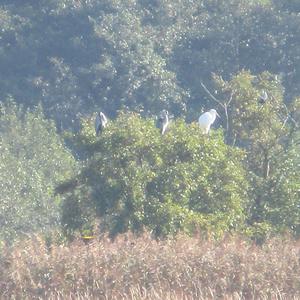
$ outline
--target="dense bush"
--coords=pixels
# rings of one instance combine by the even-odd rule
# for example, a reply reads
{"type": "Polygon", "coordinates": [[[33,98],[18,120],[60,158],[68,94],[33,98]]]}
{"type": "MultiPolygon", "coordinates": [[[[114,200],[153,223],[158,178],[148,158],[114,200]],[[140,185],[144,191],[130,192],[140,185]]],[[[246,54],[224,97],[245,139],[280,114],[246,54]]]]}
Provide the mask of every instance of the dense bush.
{"type": "Polygon", "coordinates": [[[91,120],[84,120],[81,132],[73,137],[73,141],[79,151],[88,158],[87,165],[80,174],[69,182],[70,188],[64,206],[62,221],[66,229],[75,230],[86,228],[94,223],[95,219],[101,218],[101,224],[113,234],[130,230],[140,232],[145,226],[154,231],[154,235],[164,235],[176,232],[180,229],[191,231],[197,227],[213,233],[217,236],[224,231],[242,228],[249,234],[259,239],[270,233],[288,231],[298,236],[300,219],[299,206],[299,128],[295,119],[291,115],[297,111],[297,100],[288,107],[283,103],[283,90],[279,81],[268,71],[256,76],[244,70],[228,81],[219,76],[215,76],[216,87],[219,91],[219,100],[212,96],[213,100],[219,104],[219,111],[222,115],[225,139],[221,130],[211,132],[210,136],[203,136],[196,123],[187,124],[181,118],[172,122],[167,134],[161,136],[152,119],[143,119],[137,114],[121,113],[115,121],[111,121],[100,137],[95,137],[91,120]],[[262,103],[261,96],[263,91],[267,93],[267,99],[262,103]]]}
{"type": "Polygon", "coordinates": [[[223,123],[226,130],[227,143],[235,145],[246,150],[246,157],[244,161],[249,187],[249,206],[247,222],[255,227],[266,228],[272,228],[275,232],[288,230],[299,236],[300,212],[299,208],[300,202],[300,149],[299,130],[300,126],[299,109],[299,102],[297,98],[288,105],[283,102],[283,88],[280,81],[273,75],[267,72],[254,76],[250,72],[242,71],[229,81],[225,81],[220,77],[216,76],[216,84],[221,93],[223,99],[223,123]],[[267,98],[264,102],[261,98],[263,91],[267,93],[267,98]]]}
{"type": "Polygon", "coordinates": [[[0,196],[0,240],[6,240],[15,238],[16,236],[25,235],[38,231],[44,231],[59,225],[60,212],[59,205],[61,200],[59,196],[54,197],[54,188],[58,182],[67,178],[73,173],[76,165],[73,157],[70,152],[66,149],[62,140],[57,133],[53,122],[46,120],[40,108],[31,111],[23,109],[12,103],[0,106],[0,187],[1,191],[0,196]]]}
{"type": "Polygon", "coordinates": [[[243,154],[241,150],[226,145],[221,131],[213,132],[209,137],[202,134],[197,124],[187,124],[182,120],[177,120],[172,123],[168,132],[163,137],[150,119],[142,119],[138,114],[121,113],[118,118],[107,126],[99,138],[95,136],[93,127],[86,123],[77,139],[77,143],[89,151],[90,158],[78,177],[71,180],[70,184],[72,188],[64,204],[62,223],[69,229],[81,229],[87,225],[87,221],[100,217],[103,225],[107,226],[112,235],[129,230],[141,231],[145,226],[157,235],[164,235],[175,232],[181,229],[188,229],[193,224],[218,234],[226,230],[239,227],[245,219],[244,212],[247,196],[247,184],[242,166],[243,154]],[[72,182],[76,182],[77,188],[73,189],[72,182]]]}

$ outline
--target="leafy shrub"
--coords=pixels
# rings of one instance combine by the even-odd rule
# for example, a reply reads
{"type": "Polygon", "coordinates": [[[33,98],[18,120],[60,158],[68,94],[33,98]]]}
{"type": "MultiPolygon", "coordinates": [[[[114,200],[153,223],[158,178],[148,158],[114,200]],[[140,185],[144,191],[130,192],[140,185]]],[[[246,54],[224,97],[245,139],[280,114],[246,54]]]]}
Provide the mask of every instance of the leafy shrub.
{"type": "Polygon", "coordinates": [[[295,99],[288,107],[283,100],[284,91],[277,77],[267,72],[255,76],[243,70],[229,81],[224,81],[220,77],[216,77],[217,86],[221,89],[225,99],[229,94],[232,99],[228,108],[229,123],[227,127],[227,142],[231,142],[246,150],[246,158],[243,163],[247,173],[247,178],[249,185],[249,202],[248,225],[261,224],[263,228],[267,224],[271,225],[271,231],[276,232],[290,231],[299,237],[300,232],[300,201],[300,174],[299,111],[299,100],[295,99]],[[260,97],[264,90],[267,94],[267,99],[262,102],[260,97]]]}
{"type": "Polygon", "coordinates": [[[187,125],[183,120],[177,120],[172,123],[168,132],[162,136],[151,119],[143,119],[137,114],[121,113],[118,118],[107,127],[99,138],[95,137],[92,126],[86,122],[80,135],[76,137],[77,143],[88,151],[90,158],[79,176],[72,179],[78,186],[69,190],[64,203],[62,222],[67,230],[77,230],[93,224],[94,220],[100,217],[102,226],[110,231],[112,235],[129,230],[140,232],[145,227],[153,231],[156,236],[165,235],[176,232],[180,229],[193,228],[192,223],[206,230],[213,231],[217,235],[227,230],[239,227],[245,219],[243,210],[247,197],[247,184],[241,162],[244,154],[238,149],[226,145],[221,131],[213,132],[210,137],[202,134],[197,124],[187,125]]]}
{"type": "Polygon", "coordinates": [[[62,140],[57,134],[53,122],[46,120],[40,108],[30,111],[24,111],[21,107],[17,107],[12,101],[6,105],[0,106],[0,130],[1,134],[0,143],[0,187],[1,191],[0,198],[1,203],[0,210],[0,239],[10,240],[21,234],[29,234],[36,231],[41,231],[58,226],[60,213],[59,206],[60,200],[60,196],[54,196],[54,186],[60,181],[67,178],[74,172],[75,166],[75,162],[72,155],[65,147],[62,140]]]}

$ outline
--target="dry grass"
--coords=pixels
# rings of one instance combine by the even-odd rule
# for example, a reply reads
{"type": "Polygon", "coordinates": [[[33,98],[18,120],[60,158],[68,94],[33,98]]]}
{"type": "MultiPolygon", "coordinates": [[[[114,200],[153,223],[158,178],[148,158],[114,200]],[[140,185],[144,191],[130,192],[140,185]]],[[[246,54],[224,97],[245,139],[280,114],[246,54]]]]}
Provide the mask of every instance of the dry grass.
{"type": "Polygon", "coordinates": [[[273,239],[260,247],[238,238],[227,238],[220,242],[205,241],[199,238],[191,238],[180,236],[173,240],[155,241],[147,235],[137,238],[125,235],[112,242],[106,238],[102,238],[87,245],[80,241],[76,241],[67,246],[53,246],[49,249],[42,240],[36,237],[11,248],[3,249],[0,259],[0,299],[175,299],[300,299],[300,244],[295,241],[283,239],[273,239]]]}

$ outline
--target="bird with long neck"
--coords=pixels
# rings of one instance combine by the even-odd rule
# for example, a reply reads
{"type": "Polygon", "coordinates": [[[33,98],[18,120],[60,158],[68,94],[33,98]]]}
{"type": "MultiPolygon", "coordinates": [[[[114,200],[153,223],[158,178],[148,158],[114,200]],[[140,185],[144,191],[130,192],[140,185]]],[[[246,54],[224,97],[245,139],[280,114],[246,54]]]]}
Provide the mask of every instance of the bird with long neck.
{"type": "Polygon", "coordinates": [[[163,110],[163,112],[162,110],[158,119],[157,126],[157,127],[161,129],[161,134],[164,135],[168,127],[169,123],[169,114],[167,110],[163,110]]]}
{"type": "Polygon", "coordinates": [[[96,135],[98,136],[106,126],[108,121],[106,117],[103,112],[98,112],[96,116],[95,123],[95,127],[96,135]]]}
{"type": "Polygon", "coordinates": [[[209,111],[204,113],[200,116],[198,121],[199,125],[199,126],[204,134],[208,134],[210,130],[211,125],[214,123],[217,116],[220,117],[216,110],[214,109],[210,109],[209,111]]]}

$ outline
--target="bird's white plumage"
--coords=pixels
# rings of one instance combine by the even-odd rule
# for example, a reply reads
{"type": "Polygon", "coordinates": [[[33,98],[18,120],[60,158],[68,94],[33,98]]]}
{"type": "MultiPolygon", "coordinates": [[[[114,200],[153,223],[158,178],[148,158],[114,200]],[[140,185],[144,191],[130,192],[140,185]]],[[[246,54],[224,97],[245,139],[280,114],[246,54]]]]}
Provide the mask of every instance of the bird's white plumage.
{"type": "Polygon", "coordinates": [[[108,121],[105,115],[103,114],[105,113],[100,112],[100,115],[103,128],[104,127],[106,127],[108,121]]]}
{"type": "Polygon", "coordinates": [[[162,136],[164,134],[169,124],[169,121],[168,114],[166,114],[163,122],[162,129],[162,136]]]}
{"type": "Polygon", "coordinates": [[[95,120],[95,127],[96,135],[100,135],[99,134],[102,130],[102,129],[106,127],[108,121],[105,115],[103,114],[105,113],[99,112],[101,113],[97,113],[95,120]]]}
{"type": "Polygon", "coordinates": [[[214,122],[218,114],[216,110],[215,109],[211,109],[211,110],[202,114],[199,118],[198,122],[200,127],[203,132],[203,133],[208,134],[211,126],[214,122]]]}

